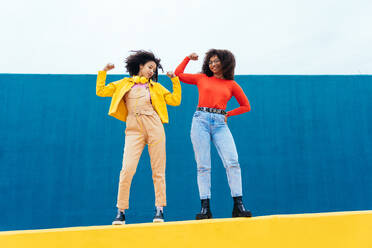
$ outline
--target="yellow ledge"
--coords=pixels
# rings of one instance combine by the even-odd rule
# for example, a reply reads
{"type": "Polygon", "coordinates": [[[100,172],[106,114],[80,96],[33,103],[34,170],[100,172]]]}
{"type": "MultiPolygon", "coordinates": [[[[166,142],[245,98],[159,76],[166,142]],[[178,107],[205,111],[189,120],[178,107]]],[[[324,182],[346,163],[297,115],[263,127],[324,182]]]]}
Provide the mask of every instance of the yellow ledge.
{"type": "Polygon", "coordinates": [[[159,223],[134,224],[122,226],[100,226],[21,231],[10,231],[0,232],[0,248],[22,247],[49,248],[71,248],[76,247],[80,248],[121,247],[163,247],[179,248],[186,247],[222,247],[226,248],[235,247],[275,247],[296,248],[317,247],[338,248],[346,247],[359,248],[372,248],[372,211],[357,211],[353,212],[343,212],[312,214],[284,215],[277,215],[249,218],[217,219],[198,221],[186,221],[159,223]]]}

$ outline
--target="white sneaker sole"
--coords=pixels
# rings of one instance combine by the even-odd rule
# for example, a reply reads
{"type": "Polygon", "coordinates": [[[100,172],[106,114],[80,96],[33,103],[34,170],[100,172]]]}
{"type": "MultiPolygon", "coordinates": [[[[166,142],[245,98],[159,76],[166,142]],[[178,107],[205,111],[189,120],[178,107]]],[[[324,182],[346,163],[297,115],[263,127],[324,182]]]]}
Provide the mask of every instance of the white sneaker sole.
{"type": "Polygon", "coordinates": [[[125,221],[114,221],[113,220],[112,225],[125,225],[125,221]]]}
{"type": "Polygon", "coordinates": [[[165,221],[162,219],[153,219],[153,223],[162,223],[165,221]]]}

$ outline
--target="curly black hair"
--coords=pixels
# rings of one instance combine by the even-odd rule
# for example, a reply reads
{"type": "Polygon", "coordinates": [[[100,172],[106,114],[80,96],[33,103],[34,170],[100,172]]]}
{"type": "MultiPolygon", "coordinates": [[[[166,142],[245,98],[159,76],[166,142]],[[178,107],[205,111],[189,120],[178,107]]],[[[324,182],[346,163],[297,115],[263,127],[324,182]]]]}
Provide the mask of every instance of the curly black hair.
{"type": "Polygon", "coordinates": [[[213,72],[210,70],[209,65],[210,58],[216,55],[219,59],[221,61],[222,71],[224,79],[231,80],[235,79],[234,78],[234,72],[236,64],[234,55],[228,50],[212,49],[210,49],[206,54],[203,64],[202,69],[202,73],[206,74],[209,77],[213,76],[213,72]]]}
{"type": "Polygon", "coordinates": [[[131,50],[132,54],[128,57],[125,60],[126,66],[125,66],[131,77],[138,74],[140,69],[140,65],[144,65],[148,62],[151,61],[155,62],[156,66],[156,70],[154,74],[151,79],[156,82],[158,81],[158,71],[159,67],[163,72],[163,68],[160,63],[160,59],[155,57],[155,55],[151,52],[143,50],[131,50]]]}

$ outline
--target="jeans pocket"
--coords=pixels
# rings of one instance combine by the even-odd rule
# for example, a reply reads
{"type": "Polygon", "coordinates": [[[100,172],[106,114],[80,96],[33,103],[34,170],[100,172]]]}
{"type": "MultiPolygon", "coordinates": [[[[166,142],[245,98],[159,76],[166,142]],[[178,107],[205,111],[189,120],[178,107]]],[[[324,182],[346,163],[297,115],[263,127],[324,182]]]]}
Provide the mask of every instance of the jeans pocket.
{"type": "Polygon", "coordinates": [[[196,111],[193,116],[194,117],[196,118],[200,116],[201,114],[201,112],[200,111],[196,111]]]}
{"type": "Polygon", "coordinates": [[[226,124],[225,121],[225,115],[222,115],[218,114],[216,119],[218,124],[226,124]]]}

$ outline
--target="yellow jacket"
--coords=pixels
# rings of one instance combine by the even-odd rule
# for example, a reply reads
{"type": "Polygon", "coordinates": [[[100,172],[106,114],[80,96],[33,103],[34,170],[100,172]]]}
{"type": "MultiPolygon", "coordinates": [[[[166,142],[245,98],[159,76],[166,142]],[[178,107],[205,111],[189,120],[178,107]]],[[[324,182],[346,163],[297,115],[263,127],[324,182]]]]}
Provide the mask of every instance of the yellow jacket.
{"type": "MultiPolygon", "coordinates": [[[[99,71],[98,73],[96,85],[96,92],[97,96],[106,97],[112,97],[110,108],[108,114],[120,120],[125,122],[127,117],[128,111],[123,98],[124,96],[132,87],[134,85],[133,78],[126,77],[120,80],[110,83],[105,87],[106,75],[106,71],[99,71]]],[[[181,87],[180,82],[178,76],[171,79],[173,86],[173,93],[170,92],[164,87],[159,83],[151,81],[150,79],[149,88],[152,104],[154,109],[158,114],[163,124],[164,123],[168,123],[168,114],[166,104],[174,106],[180,105],[181,101],[181,87]]]]}

